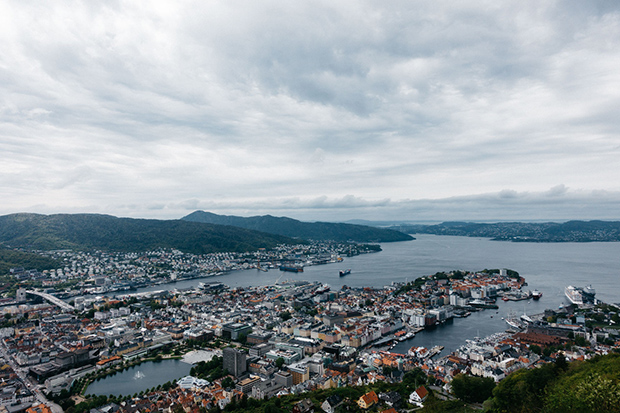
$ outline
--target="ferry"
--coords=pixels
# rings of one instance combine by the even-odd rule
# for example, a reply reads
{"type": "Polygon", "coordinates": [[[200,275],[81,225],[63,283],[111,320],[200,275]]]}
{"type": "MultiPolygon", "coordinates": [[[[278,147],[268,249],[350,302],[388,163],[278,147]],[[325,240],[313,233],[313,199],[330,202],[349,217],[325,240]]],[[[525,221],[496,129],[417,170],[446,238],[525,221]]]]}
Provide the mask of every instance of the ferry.
{"type": "Polygon", "coordinates": [[[342,270],[339,272],[339,276],[342,277],[350,274],[351,273],[351,269],[346,269],[348,270],[342,270]]]}
{"type": "Polygon", "coordinates": [[[313,294],[314,295],[319,295],[330,291],[331,287],[329,285],[325,284],[315,290],[313,294]]]}
{"type": "Polygon", "coordinates": [[[539,300],[542,296],[542,292],[538,291],[539,290],[534,290],[532,293],[532,298],[535,300],[539,300]]]}

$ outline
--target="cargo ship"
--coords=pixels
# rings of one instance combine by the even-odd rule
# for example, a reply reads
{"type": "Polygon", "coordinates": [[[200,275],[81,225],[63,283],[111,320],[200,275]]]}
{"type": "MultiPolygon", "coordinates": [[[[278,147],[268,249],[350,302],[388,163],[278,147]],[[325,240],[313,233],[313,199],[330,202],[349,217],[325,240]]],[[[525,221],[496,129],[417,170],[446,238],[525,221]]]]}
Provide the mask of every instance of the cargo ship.
{"type": "Polygon", "coordinates": [[[346,269],[348,270],[342,270],[339,272],[339,276],[342,277],[350,274],[351,273],[351,269],[346,269]]]}
{"type": "Polygon", "coordinates": [[[596,294],[595,290],[589,285],[583,288],[571,286],[571,285],[565,287],[565,294],[569,301],[573,304],[577,305],[592,304],[596,304],[595,294],[596,294]]]}
{"type": "Polygon", "coordinates": [[[294,272],[303,272],[303,266],[297,265],[281,265],[280,268],[281,271],[294,272]]]}

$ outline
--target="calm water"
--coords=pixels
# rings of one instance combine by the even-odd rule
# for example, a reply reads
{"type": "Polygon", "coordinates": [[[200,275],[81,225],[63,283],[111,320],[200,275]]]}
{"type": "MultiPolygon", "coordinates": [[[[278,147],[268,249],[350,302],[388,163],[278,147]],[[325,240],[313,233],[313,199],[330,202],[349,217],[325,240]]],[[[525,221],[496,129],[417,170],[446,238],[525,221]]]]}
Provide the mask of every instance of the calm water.
{"type": "MultiPolygon", "coordinates": [[[[344,284],[355,287],[370,286],[380,287],[395,282],[411,281],[418,277],[457,269],[474,271],[489,268],[509,268],[519,272],[529,284],[528,289],[538,289],[544,294],[540,301],[499,302],[499,310],[486,310],[419,334],[413,339],[399,345],[394,351],[405,351],[413,345],[427,346],[444,345],[446,349],[443,354],[463,344],[466,339],[506,330],[506,325],[502,318],[511,310],[521,314],[525,311],[529,314],[541,313],[545,308],[557,309],[559,305],[565,303],[564,287],[569,284],[580,286],[592,284],[597,292],[597,298],[606,302],[620,303],[620,242],[610,243],[517,243],[493,241],[481,238],[423,235],[418,235],[415,241],[382,244],[383,252],[344,259],[343,263],[308,267],[298,274],[273,270],[263,272],[255,270],[237,271],[215,278],[232,287],[239,286],[243,287],[269,284],[287,279],[301,279],[329,284],[334,289],[338,289],[344,284]],[[349,268],[353,270],[350,275],[340,278],[337,272],[349,268]]],[[[187,288],[198,284],[203,279],[179,282],[169,287],[173,288],[187,288]]],[[[140,291],[163,289],[167,286],[158,286],[140,291]]]]}
{"type": "Polygon", "coordinates": [[[178,360],[164,360],[157,362],[147,362],[130,368],[123,372],[92,383],[87,389],[86,394],[101,395],[132,395],[172,380],[181,378],[188,375],[192,365],[178,360]]]}

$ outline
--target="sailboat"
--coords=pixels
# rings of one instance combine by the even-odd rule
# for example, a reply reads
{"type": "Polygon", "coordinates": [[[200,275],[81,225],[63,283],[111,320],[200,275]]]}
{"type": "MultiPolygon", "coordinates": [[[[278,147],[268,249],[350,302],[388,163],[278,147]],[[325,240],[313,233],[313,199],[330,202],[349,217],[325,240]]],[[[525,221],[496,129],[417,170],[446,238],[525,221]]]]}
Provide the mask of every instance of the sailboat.
{"type": "Polygon", "coordinates": [[[524,311],[523,315],[520,316],[520,319],[528,324],[533,323],[533,320],[526,314],[525,309],[525,305],[524,307],[524,311]]]}

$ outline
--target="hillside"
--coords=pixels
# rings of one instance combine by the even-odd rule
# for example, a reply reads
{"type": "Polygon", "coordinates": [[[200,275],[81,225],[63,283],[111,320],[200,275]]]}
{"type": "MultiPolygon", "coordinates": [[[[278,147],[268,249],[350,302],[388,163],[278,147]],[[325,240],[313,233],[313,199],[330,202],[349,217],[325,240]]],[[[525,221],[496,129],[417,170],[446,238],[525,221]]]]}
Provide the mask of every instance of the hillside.
{"type": "Polygon", "coordinates": [[[41,271],[59,267],[59,263],[55,260],[32,253],[13,250],[1,247],[0,245],[0,275],[8,274],[11,268],[23,268],[26,270],[35,269],[41,271]]]}
{"type": "Polygon", "coordinates": [[[177,220],[158,220],[119,218],[107,215],[87,214],[63,214],[51,215],[29,214],[13,214],[0,217],[0,243],[7,246],[41,250],[62,249],[122,251],[143,251],[161,248],[174,248],[184,252],[199,254],[224,251],[237,252],[255,250],[259,248],[271,248],[279,244],[300,242],[290,238],[239,228],[177,220]]]}
{"type": "Polygon", "coordinates": [[[495,240],[507,240],[517,242],[597,242],[620,241],[620,222],[614,221],[569,221],[564,223],[549,222],[545,223],[533,223],[511,222],[491,223],[447,222],[435,225],[410,225],[406,224],[389,227],[410,234],[422,233],[426,234],[482,237],[491,238],[495,240]]]}
{"type": "Polygon", "coordinates": [[[285,217],[274,217],[270,215],[261,216],[245,217],[219,215],[203,211],[196,211],[181,219],[185,221],[198,222],[233,226],[260,231],[268,233],[314,240],[330,240],[340,242],[352,241],[359,242],[390,242],[411,240],[415,238],[404,233],[394,230],[357,225],[340,223],[312,222],[303,222],[285,217]]]}
{"type": "Polygon", "coordinates": [[[567,364],[563,361],[559,361],[554,364],[548,364],[536,369],[524,369],[517,371],[501,381],[493,391],[493,396],[489,404],[491,411],[504,412],[620,412],[620,355],[612,353],[606,356],[599,356],[587,361],[577,361],[567,364]]]}

